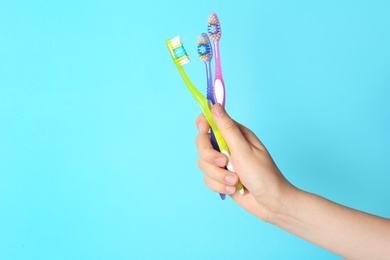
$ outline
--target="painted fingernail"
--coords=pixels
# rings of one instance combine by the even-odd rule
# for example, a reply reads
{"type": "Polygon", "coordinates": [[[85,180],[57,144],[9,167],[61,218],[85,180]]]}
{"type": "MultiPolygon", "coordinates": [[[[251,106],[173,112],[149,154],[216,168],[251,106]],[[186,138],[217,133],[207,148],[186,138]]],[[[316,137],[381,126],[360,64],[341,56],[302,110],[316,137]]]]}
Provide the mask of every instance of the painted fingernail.
{"type": "Polygon", "coordinates": [[[225,188],[228,194],[232,194],[235,193],[236,189],[234,186],[226,186],[226,188],[225,188]]]}
{"type": "Polygon", "coordinates": [[[225,181],[228,183],[233,185],[236,184],[237,180],[237,177],[232,175],[229,175],[225,177],[225,181]]]}
{"type": "Polygon", "coordinates": [[[217,116],[222,117],[225,113],[225,111],[223,107],[221,107],[223,106],[217,103],[214,108],[214,111],[217,116]]]}

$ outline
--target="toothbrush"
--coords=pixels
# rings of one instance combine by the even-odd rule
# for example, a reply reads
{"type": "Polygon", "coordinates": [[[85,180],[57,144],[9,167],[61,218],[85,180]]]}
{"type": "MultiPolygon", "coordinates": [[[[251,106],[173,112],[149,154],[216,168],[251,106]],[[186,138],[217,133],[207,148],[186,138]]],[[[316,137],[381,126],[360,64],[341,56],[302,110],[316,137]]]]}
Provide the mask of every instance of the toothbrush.
{"type": "Polygon", "coordinates": [[[225,107],[225,97],[226,99],[225,86],[224,81],[222,75],[222,71],[220,57],[220,52],[219,43],[222,33],[220,23],[217,14],[213,12],[209,14],[208,21],[208,32],[209,38],[213,41],[214,45],[215,59],[215,75],[214,86],[216,97],[216,101],[225,107]]]}
{"type": "MultiPolygon", "coordinates": [[[[210,111],[211,104],[209,100],[196,88],[190,80],[182,66],[190,62],[189,58],[187,54],[181,41],[180,36],[174,37],[176,38],[166,40],[166,43],[171,55],[174,62],[179,72],[191,93],[196,100],[200,106],[210,126],[214,133],[219,148],[221,152],[227,156],[228,160],[227,169],[232,172],[235,172],[231,160],[230,155],[230,151],[221,133],[217,127],[212,117],[211,110],[210,111]]],[[[241,182],[238,182],[236,187],[240,194],[245,194],[244,188],[241,182]]]]}
{"type": "Polygon", "coordinates": [[[216,102],[215,93],[213,84],[211,68],[211,64],[210,63],[213,55],[211,46],[209,38],[206,33],[201,33],[198,38],[197,45],[198,56],[200,60],[204,62],[206,66],[207,82],[207,99],[209,99],[214,105],[216,102]]]}
{"type": "MultiPolygon", "coordinates": [[[[209,38],[206,33],[201,33],[198,38],[197,45],[198,56],[200,60],[204,62],[206,66],[207,84],[207,98],[211,103],[213,105],[216,103],[214,87],[212,76],[211,68],[212,50],[209,38]]],[[[210,137],[211,143],[214,149],[218,151],[219,151],[218,145],[216,141],[215,136],[212,130],[210,132],[210,137]]],[[[222,200],[225,200],[226,196],[226,194],[219,193],[222,200]]]]}

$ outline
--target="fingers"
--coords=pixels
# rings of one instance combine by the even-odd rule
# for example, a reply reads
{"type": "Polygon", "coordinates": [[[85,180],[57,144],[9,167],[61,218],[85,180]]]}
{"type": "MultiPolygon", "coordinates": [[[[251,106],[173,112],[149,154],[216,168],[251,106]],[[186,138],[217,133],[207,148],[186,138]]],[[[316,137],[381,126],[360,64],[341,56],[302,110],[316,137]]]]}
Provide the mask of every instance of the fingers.
{"type": "Polygon", "coordinates": [[[212,190],[216,192],[228,194],[233,194],[236,190],[235,186],[238,181],[238,176],[224,169],[211,164],[204,161],[200,158],[198,161],[198,167],[205,173],[204,180],[205,184],[212,190]]]}
{"type": "Polygon", "coordinates": [[[209,126],[204,116],[202,115],[197,118],[196,123],[199,130],[199,133],[195,140],[198,152],[200,157],[198,161],[198,167],[203,171],[205,175],[204,180],[205,184],[212,190],[216,192],[227,194],[233,194],[236,190],[235,186],[238,181],[238,176],[235,174],[228,171],[224,168],[227,164],[228,161],[226,156],[218,151],[214,150],[210,141],[210,137],[208,133],[209,126]]]}
{"type": "MultiPolygon", "coordinates": [[[[237,135],[240,137],[239,131],[240,132],[244,139],[252,145],[259,149],[264,150],[265,148],[263,144],[261,142],[252,131],[243,125],[242,125],[238,123],[233,120],[227,115],[227,119],[223,120],[225,125],[226,126],[222,128],[229,128],[233,129],[233,131],[229,131],[234,133],[236,131],[237,135]],[[236,126],[238,128],[239,132],[235,130],[236,126]],[[231,124],[231,126],[228,125],[231,124]]],[[[196,120],[196,125],[200,133],[203,134],[208,133],[209,128],[210,128],[208,123],[204,115],[202,113],[196,120]]],[[[226,114],[225,110],[221,113],[226,114]]],[[[229,136],[224,139],[229,139],[229,136]]],[[[220,129],[221,133],[222,132],[224,131],[220,129]]],[[[240,142],[240,140],[237,141],[240,142]]],[[[223,121],[219,122],[220,123],[223,121]]]]}
{"type": "Polygon", "coordinates": [[[217,151],[213,148],[211,143],[210,140],[210,136],[208,133],[209,126],[206,119],[203,115],[201,115],[196,119],[196,124],[200,132],[195,141],[197,147],[198,153],[200,156],[202,160],[209,163],[219,167],[225,167],[228,161],[226,156],[217,151]]]}
{"type": "Polygon", "coordinates": [[[196,142],[197,149],[201,159],[206,162],[214,165],[219,167],[223,167],[227,165],[227,160],[226,156],[215,150],[213,148],[211,144],[209,135],[207,133],[205,134],[199,134],[196,138],[195,142],[196,142]]]}
{"type": "Polygon", "coordinates": [[[202,113],[196,120],[196,125],[198,129],[201,134],[205,134],[208,133],[209,127],[209,125],[204,115],[202,113]]]}
{"type": "Polygon", "coordinates": [[[204,181],[205,183],[208,188],[215,192],[219,192],[218,193],[231,195],[235,193],[236,192],[236,188],[235,186],[227,185],[220,183],[210,178],[206,175],[205,174],[204,181]]]}
{"type": "Polygon", "coordinates": [[[248,152],[250,148],[250,144],[241,131],[239,125],[227,114],[225,110],[221,105],[217,103],[212,108],[212,112],[213,118],[217,126],[225,140],[230,149],[232,150],[234,149],[243,153],[248,152]]]}

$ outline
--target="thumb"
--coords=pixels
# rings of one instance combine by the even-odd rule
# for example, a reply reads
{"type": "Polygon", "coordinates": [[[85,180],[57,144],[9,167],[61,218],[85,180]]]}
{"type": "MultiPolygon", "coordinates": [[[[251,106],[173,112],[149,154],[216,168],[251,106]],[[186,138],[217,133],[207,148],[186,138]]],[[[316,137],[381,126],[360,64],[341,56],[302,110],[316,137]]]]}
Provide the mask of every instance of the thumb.
{"type": "Polygon", "coordinates": [[[211,111],[214,120],[217,126],[225,140],[228,146],[231,151],[237,150],[241,153],[245,151],[251,147],[241,131],[238,125],[227,113],[221,104],[217,103],[212,107],[211,111]]]}

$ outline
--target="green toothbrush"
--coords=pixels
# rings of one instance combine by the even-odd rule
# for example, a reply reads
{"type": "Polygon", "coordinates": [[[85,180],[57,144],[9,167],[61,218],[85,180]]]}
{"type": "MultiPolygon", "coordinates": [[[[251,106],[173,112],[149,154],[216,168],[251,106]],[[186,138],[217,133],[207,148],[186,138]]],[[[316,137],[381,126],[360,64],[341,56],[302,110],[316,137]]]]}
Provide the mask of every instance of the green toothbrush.
{"type": "MultiPolygon", "coordinates": [[[[232,172],[236,172],[235,171],[231,162],[230,151],[221,133],[217,127],[212,117],[210,108],[212,105],[208,99],[194,86],[188,77],[184,70],[182,65],[189,63],[190,61],[179,36],[175,37],[175,38],[167,40],[166,43],[167,45],[173,60],[189,90],[200,106],[214,134],[221,153],[225,154],[228,158],[227,169],[232,172]]],[[[245,194],[244,188],[241,182],[238,182],[236,187],[240,194],[245,194]]]]}

